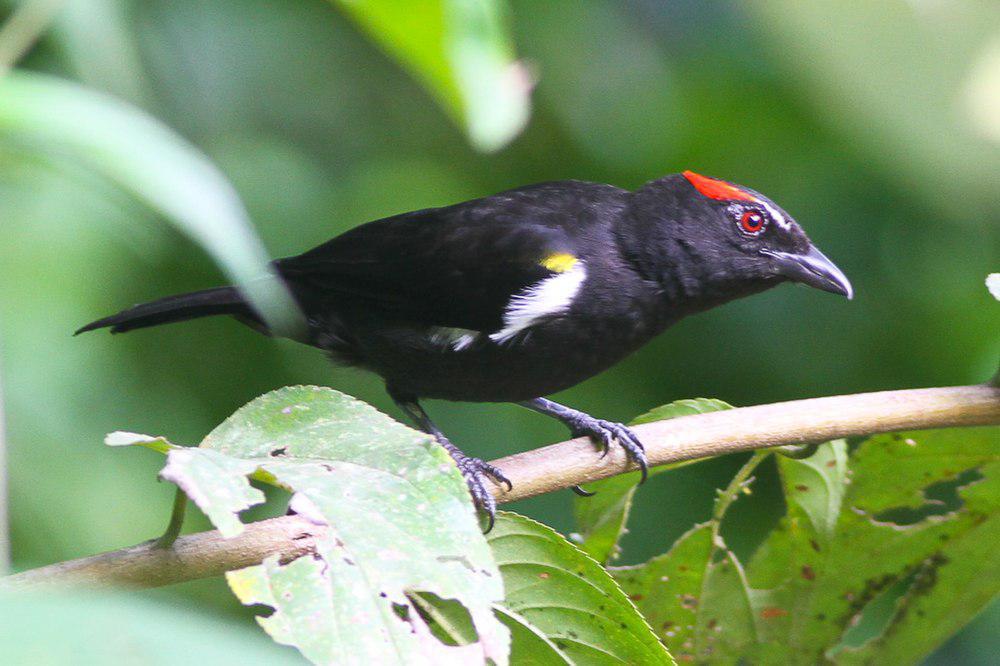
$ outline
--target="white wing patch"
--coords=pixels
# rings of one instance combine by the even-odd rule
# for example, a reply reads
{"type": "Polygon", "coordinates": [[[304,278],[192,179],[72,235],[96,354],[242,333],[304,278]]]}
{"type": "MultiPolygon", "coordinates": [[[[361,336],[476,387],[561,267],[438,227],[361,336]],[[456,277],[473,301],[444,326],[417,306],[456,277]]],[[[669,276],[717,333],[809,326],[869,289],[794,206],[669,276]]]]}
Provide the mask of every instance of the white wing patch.
{"type": "Polygon", "coordinates": [[[490,335],[490,339],[499,343],[505,342],[536,323],[548,317],[564,313],[571,305],[586,278],[586,271],[582,262],[577,262],[570,270],[547,278],[529,287],[522,292],[512,297],[508,304],[503,317],[503,329],[490,335]]]}
{"type": "Polygon", "coordinates": [[[462,328],[444,327],[436,327],[432,329],[429,337],[431,342],[435,345],[449,348],[455,351],[461,351],[467,348],[475,342],[479,336],[480,332],[462,328]]]}

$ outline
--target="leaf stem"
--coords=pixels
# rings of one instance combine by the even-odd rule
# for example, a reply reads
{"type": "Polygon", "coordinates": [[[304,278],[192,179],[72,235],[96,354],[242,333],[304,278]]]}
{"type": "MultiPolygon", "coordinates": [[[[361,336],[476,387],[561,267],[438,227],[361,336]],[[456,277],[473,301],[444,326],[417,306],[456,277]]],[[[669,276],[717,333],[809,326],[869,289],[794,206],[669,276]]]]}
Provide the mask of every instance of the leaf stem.
{"type": "Polygon", "coordinates": [[[753,480],[752,473],[763,461],[771,455],[772,451],[764,450],[755,452],[740,469],[725,489],[720,491],[715,501],[712,518],[714,534],[718,534],[719,526],[727,510],[753,480]]]}
{"type": "Polygon", "coordinates": [[[172,547],[179,535],[182,527],[186,511],[187,501],[187,495],[178,487],[175,492],[175,496],[172,508],[171,516],[165,531],[159,538],[154,541],[154,545],[158,548],[168,549],[172,547]]]}

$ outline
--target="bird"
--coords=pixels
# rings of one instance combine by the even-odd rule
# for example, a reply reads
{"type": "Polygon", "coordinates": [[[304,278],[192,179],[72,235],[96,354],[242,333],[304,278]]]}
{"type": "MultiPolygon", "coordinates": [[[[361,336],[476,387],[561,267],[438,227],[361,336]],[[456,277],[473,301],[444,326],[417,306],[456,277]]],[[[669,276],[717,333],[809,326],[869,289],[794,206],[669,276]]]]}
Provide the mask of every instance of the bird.
{"type": "MultiPolygon", "coordinates": [[[[589,437],[606,452],[617,443],[646,479],[648,464],[642,442],[627,425],[595,417],[547,398],[611,367],[686,316],[793,281],[852,299],[853,287],[842,271],[814,246],[797,221],[760,192],[720,179],[686,171],[657,178],[634,190],[572,179],[534,184],[447,206],[407,212],[359,225],[302,254],[272,261],[273,270],[287,286],[308,324],[295,339],[324,351],[335,363],[361,367],[383,377],[388,394],[404,414],[448,451],[467,483],[474,504],[492,523],[497,505],[489,484],[512,486],[499,468],[463,452],[438,428],[424,409],[421,400],[515,403],[562,421],[574,437],[589,437]]],[[[267,323],[235,286],[225,286],[167,297],[134,306],[81,327],[76,334],[104,327],[116,333],[208,316],[229,315],[267,335],[267,323]]]]}

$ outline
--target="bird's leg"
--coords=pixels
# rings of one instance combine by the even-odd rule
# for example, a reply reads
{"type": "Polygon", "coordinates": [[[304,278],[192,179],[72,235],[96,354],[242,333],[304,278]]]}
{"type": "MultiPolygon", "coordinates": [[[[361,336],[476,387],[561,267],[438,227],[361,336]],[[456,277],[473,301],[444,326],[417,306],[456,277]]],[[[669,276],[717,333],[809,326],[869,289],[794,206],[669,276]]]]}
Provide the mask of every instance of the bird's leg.
{"type": "Polygon", "coordinates": [[[648,475],[648,465],[643,446],[636,435],[626,425],[595,418],[585,413],[544,398],[536,398],[518,404],[540,413],[556,418],[568,427],[574,437],[588,436],[602,447],[605,455],[614,440],[624,449],[629,459],[636,463],[642,473],[640,483],[645,481],[648,475]]]}
{"type": "Polygon", "coordinates": [[[496,509],[496,501],[485,485],[487,478],[499,485],[505,485],[509,491],[513,486],[500,469],[478,458],[468,456],[450,441],[431,420],[415,397],[401,396],[391,391],[390,395],[402,411],[423,431],[433,436],[454,460],[467,483],[475,505],[486,513],[488,518],[487,532],[493,527],[496,509]]]}

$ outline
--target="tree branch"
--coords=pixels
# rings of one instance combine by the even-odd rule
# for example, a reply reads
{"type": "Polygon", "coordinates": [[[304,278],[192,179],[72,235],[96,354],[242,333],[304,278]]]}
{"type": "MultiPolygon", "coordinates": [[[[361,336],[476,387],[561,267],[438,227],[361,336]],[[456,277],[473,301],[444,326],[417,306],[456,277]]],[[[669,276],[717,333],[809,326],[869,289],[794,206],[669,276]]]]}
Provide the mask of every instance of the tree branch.
{"type": "MultiPolygon", "coordinates": [[[[890,391],[792,401],[683,417],[634,427],[645,444],[650,466],[704,457],[805,442],[819,442],[842,437],[906,430],[983,425],[1000,425],[1000,386],[968,386],[890,391]]],[[[2,579],[5,587],[26,588],[49,584],[129,585],[140,587],[154,587],[219,575],[229,570],[253,565],[276,553],[286,562],[313,550],[323,528],[294,515],[249,524],[240,536],[224,540],[216,530],[180,537],[170,549],[158,548],[154,542],[24,572],[2,579]]],[[[634,469],[619,448],[614,446],[606,457],[599,457],[590,441],[578,438],[493,461],[513,483],[513,491],[494,490],[499,502],[509,502],[612,476],[634,469]]]]}
{"type": "MultiPolygon", "coordinates": [[[[906,430],[1000,424],[1000,387],[985,385],[888,391],[790,401],[683,417],[637,426],[633,428],[645,445],[650,466],[790,444],[822,442],[837,438],[906,430]]],[[[501,458],[495,462],[514,484],[509,494],[498,488],[496,495],[499,502],[513,501],[604,478],[633,469],[620,447],[613,447],[604,459],[593,455],[593,445],[584,437],[501,458]]]]}

